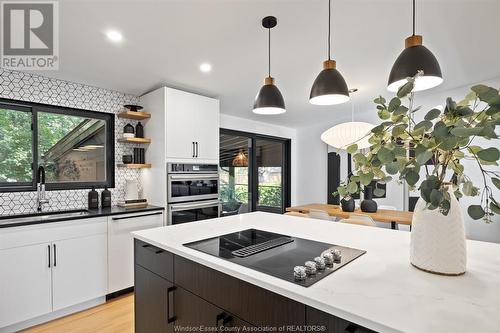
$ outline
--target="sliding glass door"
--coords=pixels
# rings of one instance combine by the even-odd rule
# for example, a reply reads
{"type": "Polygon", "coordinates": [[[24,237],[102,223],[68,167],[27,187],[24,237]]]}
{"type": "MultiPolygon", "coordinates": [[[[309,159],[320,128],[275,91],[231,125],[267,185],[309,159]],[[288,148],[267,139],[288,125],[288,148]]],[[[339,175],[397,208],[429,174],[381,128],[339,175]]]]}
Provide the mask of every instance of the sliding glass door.
{"type": "Polygon", "coordinates": [[[281,213],[290,205],[290,140],[286,139],[230,130],[221,129],[220,138],[220,198],[222,202],[222,216],[238,214],[253,211],[261,211],[281,213]]]}

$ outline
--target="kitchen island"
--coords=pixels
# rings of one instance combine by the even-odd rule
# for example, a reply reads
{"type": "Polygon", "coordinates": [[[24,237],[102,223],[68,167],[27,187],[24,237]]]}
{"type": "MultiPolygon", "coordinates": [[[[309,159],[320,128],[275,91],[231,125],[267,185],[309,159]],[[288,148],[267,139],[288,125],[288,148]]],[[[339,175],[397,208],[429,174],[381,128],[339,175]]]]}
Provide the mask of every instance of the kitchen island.
{"type": "MultiPolygon", "coordinates": [[[[425,273],[411,266],[409,262],[410,234],[406,232],[337,223],[327,221],[257,212],[203,221],[134,232],[135,243],[136,333],[187,329],[196,330],[200,325],[218,327],[226,326],[236,328],[257,326],[266,331],[299,330],[302,324],[326,326],[328,332],[360,332],[372,330],[382,332],[500,332],[500,298],[497,293],[500,288],[500,244],[468,241],[468,262],[466,275],[456,277],[449,277],[425,273]],[[183,244],[250,228],[257,229],[360,249],[367,253],[307,288],[187,247],[183,244]]],[[[316,330],[315,326],[305,330],[316,330]]]]}

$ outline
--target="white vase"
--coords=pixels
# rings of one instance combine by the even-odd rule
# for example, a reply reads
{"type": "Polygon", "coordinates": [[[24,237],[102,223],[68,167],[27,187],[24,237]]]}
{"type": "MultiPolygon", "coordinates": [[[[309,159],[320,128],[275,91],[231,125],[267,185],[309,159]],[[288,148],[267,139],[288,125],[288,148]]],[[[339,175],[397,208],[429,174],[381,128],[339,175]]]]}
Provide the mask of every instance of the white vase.
{"type": "Polygon", "coordinates": [[[445,275],[460,275],[466,272],[466,245],[463,216],[459,203],[450,188],[448,189],[451,199],[451,206],[447,217],[440,213],[438,209],[432,210],[426,209],[426,202],[420,197],[415,207],[412,221],[410,259],[412,265],[427,272],[445,275]]]}

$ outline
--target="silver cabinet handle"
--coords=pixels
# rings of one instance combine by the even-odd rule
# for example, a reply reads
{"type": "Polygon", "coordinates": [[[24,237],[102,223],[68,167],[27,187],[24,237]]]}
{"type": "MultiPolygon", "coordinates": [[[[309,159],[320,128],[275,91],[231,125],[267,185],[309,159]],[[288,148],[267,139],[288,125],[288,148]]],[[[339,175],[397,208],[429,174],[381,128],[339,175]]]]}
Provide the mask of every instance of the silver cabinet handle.
{"type": "Polygon", "coordinates": [[[171,211],[175,211],[186,210],[196,208],[203,208],[216,206],[221,204],[220,203],[219,201],[209,201],[211,202],[199,203],[180,204],[172,205],[170,207],[171,211]]]}
{"type": "Polygon", "coordinates": [[[193,174],[187,175],[169,175],[169,178],[172,180],[192,180],[207,179],[211,179],[218,180],[218,177],[217,173],[212,173],[214,174],[201,174],[191,175],[193,174]]]}

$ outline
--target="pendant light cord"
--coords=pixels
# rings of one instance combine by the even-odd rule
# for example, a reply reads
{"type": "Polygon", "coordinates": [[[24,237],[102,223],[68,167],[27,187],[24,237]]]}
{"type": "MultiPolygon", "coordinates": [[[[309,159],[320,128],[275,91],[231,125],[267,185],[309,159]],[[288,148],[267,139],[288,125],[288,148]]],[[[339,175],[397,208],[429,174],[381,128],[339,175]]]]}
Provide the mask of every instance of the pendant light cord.
{"type": "Polygon", "coordinates": [[[413,36],[415,36],[415,0],[413,0],[413,36]]]}
{"type": "Polygon", "coordinates": [[[270,49],[271,45],[271,30],[272,29],[268,28],[268,77],[271,77],[270,73],[271,69],[271,53],[270,49]]]}
{"type": "Polygon", "coordinates": [[[328,13],[328,60],[331,60],[331,0],[329,0],[328,13]]]}

